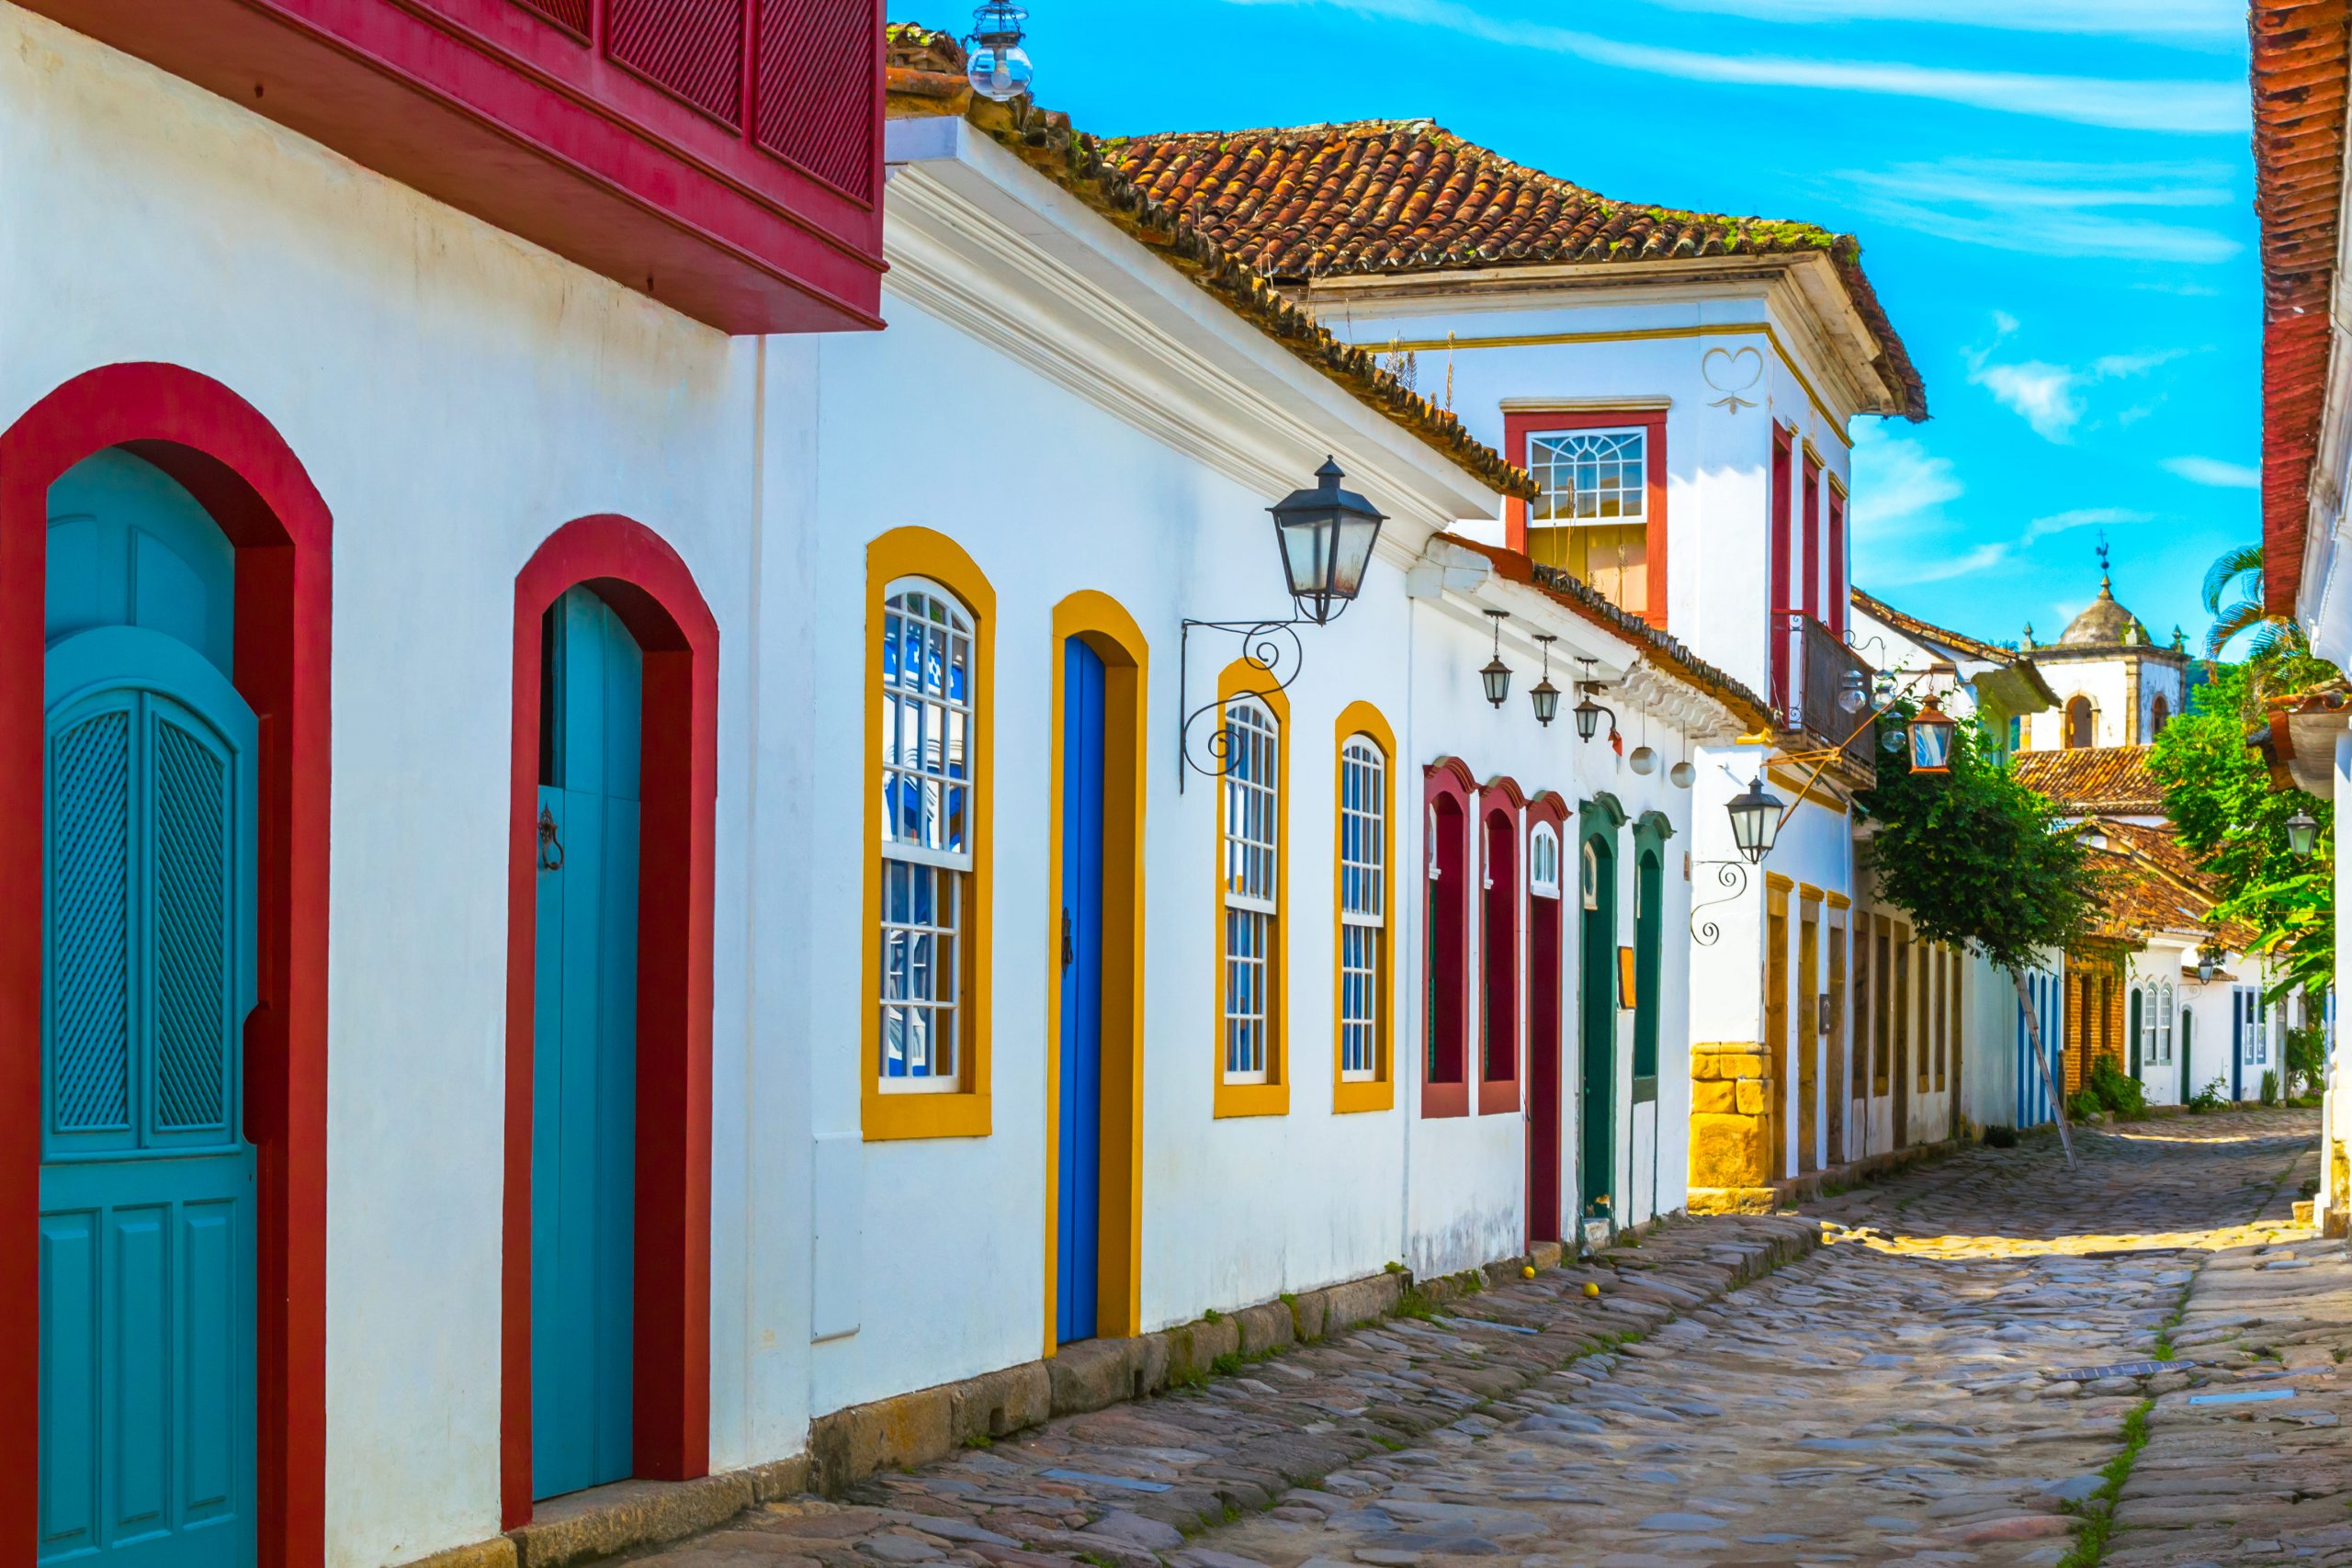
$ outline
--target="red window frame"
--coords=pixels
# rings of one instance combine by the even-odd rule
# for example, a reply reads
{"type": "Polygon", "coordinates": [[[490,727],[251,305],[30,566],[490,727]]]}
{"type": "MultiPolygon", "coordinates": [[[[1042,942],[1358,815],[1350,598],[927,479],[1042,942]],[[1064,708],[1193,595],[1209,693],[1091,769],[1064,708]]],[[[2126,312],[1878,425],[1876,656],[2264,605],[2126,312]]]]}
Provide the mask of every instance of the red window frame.
{"type": "Polygon", "coordinates": [[[1822,538],[1821,500],[1823,468],[1817,457],[1807,449],[1802,462],[1802,520],[1803,562],[1802,608],[1807,616],[1816,621],[1823,620],[1821,601],[1822,538]]]}
{"type": "Polygon", "coordinates": [[[1430,840],[1426,847],[1422,878],[1428,908],[1425,932],[1423,1027],[1420,1111],[1425,1119],[1468,1115],[1469,931],[1472,891],[1471,829],[1477,819],[1475,777],[1459,759],[1448,757],[1425,770],[1424,812],[1430,840]]]}
{"type": "Polygon", "coordinates": [[[1794,436],[1792,428],[1774,424],[1768,572],[1768,640],[1769,697],[1775,709],[1784,714],[1788,705],[1788,649],[1784,616],[1790,604],[1791,516],[1794,436]]]}
{"type": "MultiPolygon", "coordinates": [[[[1666,409],[1622,409],[1566,412],[1514,411],[1505,414],[1504,453],[1511,462],[1526,468],[1532,436],[1568,430],[1641,428],[1645,432],[1645,605],[1641,617],[1647,625],[1662,629],[1668,626],[1668,552],[1667,436],[1666,409]]],[[[1521,555],[1527,554],[1530,522],[1528,502],[1510,497],[1506,507],[1505,527],[1507,547],[1521,555]]]]}
{"type": "Polygon", "coordinates": [[[1478,840],[1482,864],[1480,987],[1482,1004],[1482,1047],[1478,1108],[1481,1115],[1511,1112],[1520,1110],[1520,1026],[1524,1009],[1524,978],[1521,953],[1525,899],[1525,796],[1513,780],[1506,776],[1489,782],[1481,794],[1478,840]]]}
{"type": "Polygon", "coordinates": [[[1827,507],[1828,563],[1830,592],[1828,625],[1843,639],[1849,625],[1850,592],[1849,589],[1846,497],[1833,477],[1828,486],[1827,507]]]}

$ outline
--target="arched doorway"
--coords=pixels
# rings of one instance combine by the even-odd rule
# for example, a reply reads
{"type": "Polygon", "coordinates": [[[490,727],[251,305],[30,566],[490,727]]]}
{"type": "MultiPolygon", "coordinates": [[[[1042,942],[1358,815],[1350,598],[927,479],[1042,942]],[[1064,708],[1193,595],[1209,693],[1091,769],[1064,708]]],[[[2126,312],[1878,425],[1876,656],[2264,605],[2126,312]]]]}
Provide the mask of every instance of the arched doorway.
{"type": "Polygon", "coordinates": [[[1579,1206],[1583,1219],[1612,1218],[1619,1213],[1614,1191],[1616,1082],[1615,1053],[1618,998],[1616,950],[1617,909],[1613,823],[1606,830],[1589,830],[1582,840],[1579,861],[1581,1006],[1580,1027],[1579,1206]]]}
{"type": "Polygon", "coordinates": [[[171,1562],[315,1563],[323,1549],[325,1035],[332,517],[291,451],[250,404],[210,379],[166,364],[122,364],[88,372],[50,392],[0,435],[0,886],[21,903],[0,925],[0,1095],[44,1122],[0,1145],[0,1211],[43,1251],[0,1275],[0,1387],[16,1392],[0,1428],[0,1506],[34,1531],[40,1556],[139,1554],[171,1562]],[[155,1356],[178,1331],[198,1336],[158,1382],[155,1356]],[[94,1365],[109,1403],[68,1408],[94,1365]],[[169,1494],[153,1492],[163,1443],[173,1443],[169,1494]],[[74,1322],[102,1326],[104,1343],[69,1343],[74,1322]]]}
{"type": "Polygon", "coordinates": [[[1114,599],[1082,590],[1055,606],[1053,635],[1057,658],[1052,953],[1055,962],[1049,1059],[1045,1352],[1099,1335],[1130,1337],[1140,1333],[1141,1056],[1144,956],[1141,903],[1148,648],[1139,627],[1114,599]]]}
{"type": "Polygon", "coordinates": [[[1566,811],[1559,796],[1546,791],[1529,803],[1528,923],[1527,1204],[1529,1242],[1563,1239],[1567,1231],[1562,1210],[1564,1092],[1562,1078],[1567,858],[1562,851],[1566,811]]]}
{"type": "Polygon", "coordinates": [[[45,689],[44,1066],[40,1275],[42,1345],[40,1554],[242,1567],[254,1552],[255,1258],[254,1151],[247,1137],[242,1048],[244,1023],[256,1000],[257,719],[233,684],[234,549],[194,496],[154,466],[117,447],[83,460],[51,486],[45,689]]]}
{"type": "Polygon", "coordinates": [[[2068,700],[2064,714],[2063,745],[2064,749],[2086,749],[2095,746],[2095,713],[2092,703],[2087,696],[2079,695],[2068,700]]]}
{"type": "Polygon", "coordinates": [[[502,1424],[502,1507],[508,1529],[530,1520],[533,1500],[624,1475],[672,1481],[708,1471],[709,1105],[718,627],[682,559],[653,532],[627,518],[596,515],[564,525],[516,576],[510,867],[502,1424]]]}

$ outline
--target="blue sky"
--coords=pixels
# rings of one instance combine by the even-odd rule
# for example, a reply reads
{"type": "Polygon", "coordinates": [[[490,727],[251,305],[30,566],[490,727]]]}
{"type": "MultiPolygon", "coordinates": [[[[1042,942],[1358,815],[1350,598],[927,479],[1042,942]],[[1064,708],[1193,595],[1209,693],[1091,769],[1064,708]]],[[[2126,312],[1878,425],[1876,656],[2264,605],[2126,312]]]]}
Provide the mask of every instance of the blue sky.
{"type": "MultiPolygon", "coordinates": [[[[2257,536],[2259,302],[2243,0],[1029,0],[1039,99],[1100,134],[1425,115],[1501,152],[1623,200],[1811,220],[1859,234],[1867,270],[1928,382],[1931,422],[1856,422],[1856,581],[1917,614],[1986,637],[2053,637],[2096,591],[2095,541],[2103,527],[2114,548],[2117,593],[2162,637],[2177,623],[2201,640],[2200,577],[2221,549],[2257,536]]],[[[965,11],[926,16],[896,5],[892,14],[962,29],[965,11]]]]}

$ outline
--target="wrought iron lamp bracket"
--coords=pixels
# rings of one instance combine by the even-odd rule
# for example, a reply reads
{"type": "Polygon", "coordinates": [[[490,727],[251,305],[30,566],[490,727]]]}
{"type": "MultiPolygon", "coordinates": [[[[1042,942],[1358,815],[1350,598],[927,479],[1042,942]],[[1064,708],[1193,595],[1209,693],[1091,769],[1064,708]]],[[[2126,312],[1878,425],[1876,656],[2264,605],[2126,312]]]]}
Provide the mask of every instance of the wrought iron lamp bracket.
{"type": "MultiPolygon", "coordinates": [[[[1295,615],[1290,618],[1227,621],[1185,619],[1181,622],[1179,678],[1181,723],[1178,783],[1180,795],[1184,792],[1186,773],[1196,772],[1210,778],[1222,778],[1229,770],[1230,736],[1221,719],[1195,741],[1196,721],[1219,712],[1231,696],[1220,695],[1196,707],[1189,703],[1189,640],[1194,629],[1237,635],[1241,646],[1240,660],[1261,674],[1263,683],[1253,682],[1250,690],[1232,694],[1269,697],[1286,690],[1303,671],[1303,647],[1296,628],[1317,623],[1312,616],[1295,615]]],[[[1336,620],[1344,606],[1343,601],[1324,624],[1336,620]]]]}
{"type": "Polygon", "coordinates": [[[1694,902],[1690,911],[1690,934],[1695,944],[1702,947],[1713,947],[1721,940],[1722,932],[1718,922],[1712,919],[1701,920],[1701,914],[1704,910],[1736,902],[1745,896],[1750,885],[1750,866],[1745,859],[1696,861],[1695,867],[1714,869],[1717,885],[1727,890],[1720,897],[1694,902]]]}

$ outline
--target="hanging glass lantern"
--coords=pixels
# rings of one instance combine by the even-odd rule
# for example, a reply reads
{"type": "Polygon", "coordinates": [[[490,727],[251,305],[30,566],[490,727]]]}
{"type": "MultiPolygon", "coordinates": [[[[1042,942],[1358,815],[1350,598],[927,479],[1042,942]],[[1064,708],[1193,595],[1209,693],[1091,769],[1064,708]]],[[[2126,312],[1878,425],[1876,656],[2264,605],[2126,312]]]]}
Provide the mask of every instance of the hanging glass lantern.
{"type": "Polygon", "coordinates": [[[1340,488],[1343,472],[1329,457],[1317,471],[1317,487],[1295,491],[1272,508],[1290,592],[1306,618],[1325,625],[1358,596],[1385,517],[1364,497],[1340,488]]]}
{"type": "Polygon", "coordinates": [[[1726,805],[1736,848],[1751,864],[1759,864],[1774,847],[1784,804],[1764,789],[1759,773],[1754,777],[1747,790],[1731,799],[1726,805]]]}
{"type": "Polygon", "coordinates": [[[1635,749],[1627,759],[1628,765],[1636,775],[1646,776],[1656,771],[1658,761],[1657,753],[1650,747],[1644,745],[1635,749]]]}
{"type": "Polygon", "coordinates": [[[1543,646],[1544,660],[1542,679],[1530,694],[1535,716],[1540,726],[1547,728],[1556,716],[1561,693],[1549,680],[1548,670],[1549,646],[1558,638],[1552,634],[1536,634],[1535,640],[1543,646]]]}
{"type": "Polygon", "coordinates": [[[1510,613],[1501,610],[1488,609],[1484,612],[1492,621],[1494,636],[1493,658],[1479,672],[1486,698],[1498,710],[1507,702],[1511,671],[1499,656],[1499,627],[1510,613]]]}
{"type": "Polygon", "coordinates": [[[1908,731],[1912,773],[1939,775],[1950,773],[1951,748],[1958,725],[1940,711],[1936,698],[1930,694],[1926,705],[1909,721],[1908,731]]]}
{"type": "Polygon", "coordinates": [[[2290,852],[2298,859],[2309,859],[2314,852],[2320,823],[2304,809],[2300,809],[2284,824],[2290,852]]]}
{"type": "Polygon", "coordinates": [[[1686,760],[1676,762],[1668,772],[1669,781],[1678,787],[1687,789],[1694,784],[1697,773],[1695,765],[1686,760]]]}
{"type": "Polygon", "coordinates": [[[1008,101],[1030,92],[1034,78],[1034,65],[1022,47],[1027,11],[1010,0],[989,0],[975,11],[973,33],[966,39],[968,62],[967,76],[976,93],[997,102],[1008,101]]]}
{"type": "Polygon", "coordinates": [[[1849,715],[1860,713],[1869,702],[1868,682],[1860,669],[1849,669],[1841,678],[1838,701],[1841,710],[1849,715]]]}

